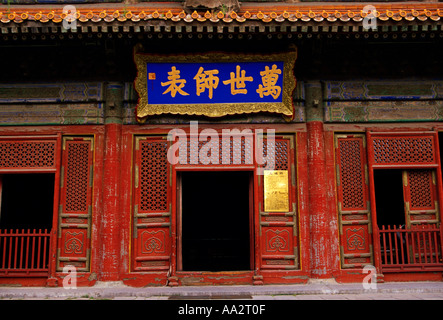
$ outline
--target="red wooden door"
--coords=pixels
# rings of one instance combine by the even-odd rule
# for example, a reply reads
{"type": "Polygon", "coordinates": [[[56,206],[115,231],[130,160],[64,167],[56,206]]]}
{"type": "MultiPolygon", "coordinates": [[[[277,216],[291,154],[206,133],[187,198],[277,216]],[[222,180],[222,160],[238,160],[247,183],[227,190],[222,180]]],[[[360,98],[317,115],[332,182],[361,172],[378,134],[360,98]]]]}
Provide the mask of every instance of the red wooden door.
{"type": "MultiPolygon", "coordinates": [[[[441,181],[441,170],[438,151],[438,139],[435,132],[368,132],[368,146],[370,177],[372,184],[374,180],[374,170],[402,170],[404,211],[404,225],[379,225],[374,232],[375,237],[378,266],[383,272],[402,272],[443,270],[441,249],[442,245],[440,217],[441,181]]],[[[377,200],[372,186],[371,195],[371,201],[374,214],[373,221],[377,221],[377,214],[375,204],[377,200]]]]}
{"type": "Polygon", "coordinates": [[[62,271],[64,266],[68,265],[75,266],[78,271],[90,271],[91,235],[92,205],[93,169],[94,139],[91,137],[64,136],[62,144],[62,166],[59,213],[58,238],[57,270],[62,271]]]}
{"type": "Polygon", "coordinates": [[[335,140],[336,146],[337,185],[340,239],[341,263],[341,268],[355,268],[373,264],[371,214],[369,204],[367,169],[365,142],[365,136],[361,134],[356,134],[352,135],[336,135],[335,140]]]}
{"type": "Polygon", "coordinates": [[[274,156],[275,170],[279,172],[286,172],[288,191],[285,209],[277,211],[265,208],[265,198],[264,175],[258,177],[259,185],[259,200],[258,204],[259,214],[258,220],[259,226],[259,233],[260,249],[257,268],[265,270],[282,270],[299,269],[298,227],[297,226],[296,201],[295,191],[296,185],[296,181],[294,160],[295,154],[295,141],[294,136],[275,136],[275,143],[268,139],[264,139],[263,145],[264,149],[264,158],[268,157],[268,150],[274,149],[274,156]],[[271,143],[273,143],[272,149],[270,149],[271,143]]]}
{"type": "Polygon", "coordinates": [[[167,159],[168,143],[166,137],[152,136],[135,137],[134,179],[135,183],[134,198],[133,221],[133,227],[132,270],[137,271],[168,271],[171,265],[171,177],[170,179],[171,169],[167,159]]]}

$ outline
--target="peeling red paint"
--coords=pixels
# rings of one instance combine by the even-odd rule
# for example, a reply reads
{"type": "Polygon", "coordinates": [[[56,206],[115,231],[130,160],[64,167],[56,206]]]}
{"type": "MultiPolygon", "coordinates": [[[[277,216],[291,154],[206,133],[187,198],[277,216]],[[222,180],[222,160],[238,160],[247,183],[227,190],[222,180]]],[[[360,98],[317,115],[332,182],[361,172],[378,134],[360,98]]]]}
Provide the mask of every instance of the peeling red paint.
{"type": "MultiPolygon", "coordinates": [[[[174,281],[179,285],[274,284],[307,283],[311,278],[334,279],[340,283],[361,282],[366,275],[361,268],[351,269],[340,269],[340,250],[337,213],[334,152],[334,130],[343,129],[333,125],[327,126],[320,122],[310,122],[306,125],[273,125],[277,132],[293,132],[296,138],[295,143],[294,168],[296,172],[295,186],[293,195],[297,213],[297,234],[293,237],[299,261],[299,268],[294,270],[264,270],[256,260],[255,269],[245,272],[209,273],[195,272],[181,273],[176,270],[171,278],[171,271],[135,272],[131,270],[131,263],[133,227],[133,161],[134,135],[152,133],[166,135],[169,130],[181,126],[124,126],[117,124],[107,124],[103,126],[84,126],[24,128],[0,128],[0,133],[4,135],[13,134],[29,135],[38,132],[39,134],[94,135],[95,143],[93,200],[92,204],[90,272],[78,273],[78,286],[92,286],[98,281],[122,281],[125,285],[137,287],[150,286],[165,286],[174,281]]],[[[0,286],[37,286],[62,285],[64,275],[53,266],[50,282],[47,277],[35,278],[0,278],[0,286]]],[[[426,281],[443,281],[441,272],[386,274],[379,281],[409,281],[413,280],[426,281]]],[[[172,230],[171,239],[175,242],[176,230],[172,230]]],[[[177,259],[176,251],[172,251],[171,260],[177,259]]],[[[260,243],[255,242],[256,250],[260,250],[260,243]]],[[[258,208],[254,218],[258,221],[258,208]]],[[[254,259],[260,259],[258,252],[254,259]]]]}
{"type": "Polygon", "coordinates": [[[329,221],[330,217],[328,205],[328,200],[326,184],[326,170],[324,138],[323,123],[319,121],[312,121],[307,123],[308,141],[308,174],[310,183],[309,186],[309,220],[311,239],[310,243],[311,253],[310,257],[311,261],[311,274],[313,278],[327,278],[331,277],[330,249],[330,232],[329,221]]]}

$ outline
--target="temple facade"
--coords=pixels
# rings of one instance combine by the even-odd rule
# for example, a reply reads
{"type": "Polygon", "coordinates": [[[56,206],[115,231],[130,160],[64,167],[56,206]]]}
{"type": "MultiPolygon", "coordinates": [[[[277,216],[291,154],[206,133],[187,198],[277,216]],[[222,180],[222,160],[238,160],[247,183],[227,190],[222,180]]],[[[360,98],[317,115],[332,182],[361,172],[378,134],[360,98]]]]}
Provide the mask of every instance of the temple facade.
{"type": "Polygon", "coordinates": [[[389,281],[442,281],[443,269],[441,225],[443,199],[441,150],[443,138],[443,3],[434,1],[412,2],[361,2],[309,1],[221,2],[55,1],[4,0],[0,7],[0,285],[62,286],[65,277],[75,275],[78,286],[92,286],[98,281],[119,281],[130,286],[240,285],[295,284],[317,279],[332,279],[338,282],[389,281]]]}

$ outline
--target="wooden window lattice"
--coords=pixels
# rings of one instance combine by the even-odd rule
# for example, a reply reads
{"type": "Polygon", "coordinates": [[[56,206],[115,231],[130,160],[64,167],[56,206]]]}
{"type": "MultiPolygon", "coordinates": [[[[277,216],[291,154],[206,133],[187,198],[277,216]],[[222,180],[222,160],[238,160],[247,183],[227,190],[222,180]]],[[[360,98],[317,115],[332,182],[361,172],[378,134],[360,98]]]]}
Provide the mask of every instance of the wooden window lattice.
{"type": "Polygon", "coordinates": [[[412,208],[424,208],[433,207],[433,190],[431,190],[432,176],[432,170],[411,170],[407,173],[409,174],[410,196],[410,204],[412,208]]]}
{"type": "Polygon", "coordinates": [[[72,212],[87,211],[87,197],[89,181],[89,164],[88,162],[90,143],[80,143],[67,143],[67,150],[68,156],[67,160],[66,197],[66,212],[72,212]]]}
{"type": "MultiPolygon", "coordinates": [[[[229,140],[225,138],[220,138],[218,142],[218,163],[208,163],[209,165],[220,164],[253,164],[253,150],[252,146],[253,144],[252,137],[246,137],[242,136],[240,137],[231,137],[229,140]],[[224,153],[227,148],[229,150],[229,154],[224,154],[224,153]]],[[[200,141],[196,144],[191,142],[189,136],[186,143],[186,153],[181,152],[179,155],[179,164],[196,165],[205,165],[201,160],[199,156],[203,146],[211,142],[204,141],[200,141]]],[[[210,158],[212,149],[210,147],[206,156],[210,158]]],[[[185,146],[180,145],[180,149],[185,146]]]]}
{"type": "Polygon", "coordinates": [[[374,164],[379,164],[390,163],[388,164],[421,163],[435,163],[434,150],[434,144],[433,137],[374,137],[373,140],[374,164]]]}
{"type": "MultiPolygon", "coordinates": [[[[254,159],[253,136],[243,136],[237,137],[233,136],[229,140],[225,138],[220,138],[218,142],[218,148],[215,149],[218,151],[218,163],[206,163],[210,165],[218,164],[223,165],[230,165],[234,164],[245,165],[250,165],[254,164],[254,159]],[[226,148],[230,152],[226,155],[224,153],[226,148]]],[[[187,148],[182,152],[178,152],[178,163],[184,165],[207,165],[201,162],[200,156],[202,147],[211,142],[203,141],[198,141],[196,144],[189,141],[192,140],[188,137],[185,143],[181,139],[179,148],[187,148]],[[186,143],[186,146],[182,145],[186,143]]],[[[288,156],[289,148],[289,140],[285,139],[276,139],[273,144],[274,152],[274,157],[268,160],[274,160],[275,166],[274,170],[288,170],[288,164],[289,160],[288,156]]],[[[269,140],[259,140],[263,142],[263,156],[265,160],[268,156],[268,147],[269,140]]],[[[213,149],[208,148],[208,152],[205,156],[210,157],[213,149]]]]}
{"type": "Polygon", "coordinates": [[[0,168],[55,168],[55,151],[56,141],[5,141],[0,143],[0,168]]]}
{"type": "Polygon", "coordinates": [[[140,177],[141,183],[140,209],[145,212],[166,211],[168,210],[168,196],[167,198],[168,179],[167,142],[149,141],[150,140],[141,142],[141,154],[140,177]]]}
{"type": "Polygon", "coordinates": [[[361,208],[365,207],[365,195],[364,188],[365,188],[363,176],[362,165],[361,142],[356,139],[339,139],[340,165],[340,183],[342,187],[342,209],[353,208],[361,208]]]}
{"type": "Polygon", "coordinates": [[[289,148],[289,140],[285,139],[276,139],[274,143],[269,141],[270,140],[265,140],[263,144],[263,155],[265,159],[267,158],[268,154],[268,145],[274,144],[273,145],[274,149],[274,156],[275,170],[289,170],[289,160],[288,156],[289,148]]]}

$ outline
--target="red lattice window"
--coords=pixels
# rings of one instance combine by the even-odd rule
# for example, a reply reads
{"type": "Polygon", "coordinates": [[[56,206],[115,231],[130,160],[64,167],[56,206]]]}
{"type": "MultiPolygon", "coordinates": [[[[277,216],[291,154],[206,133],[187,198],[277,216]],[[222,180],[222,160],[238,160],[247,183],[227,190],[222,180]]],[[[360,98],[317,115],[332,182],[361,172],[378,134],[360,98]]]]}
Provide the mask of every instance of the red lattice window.
{"type": "Polygon", "coordinates": [[[66,144],[67,156],[66,179],[66,212],[87,212],[89,179],[90,170],[88,161],[89,155],[90,143],[81,141],[67,141],[66,144]]]}
{"type": "Polygon", "coordinates": [[[55,151],[56,141],[39,140],[37,141],[4,141],[0,142],[0,168],[7,168],[11,169],[16,168],[55,168],[55,151]]]}
{"type": "Polygon", "coordinates": [[[420,208],[432,208],[434,204],[432,185],[432,170],[408,170],[408,181],[410,196],[410,206],[415,209],[420,208]]]}
{"type": "Polygon", "coordinates": [[[141,159],[140,166],[140,208],[142,212],[168,211],[168,166],[167,153],[168,145],[166,141],[153,141],[148,140],[140,142],[141,159]]]}
{"type": "Polygon", "coordinates": [[[227,165],[236,164],[242,165],[253,164],[253,140],[252,136],[231,136],[229,139],[225,137],[220,137],[212,146],[209,138],[207,141],[197,141],[198,138],[189,138],[189,135],[186,142],[182,139],[179,141],[181,150],[187,150],[184,152],[179,152],[179,164],[196,165],[212,165],[223,164],[227,165]],[[212,151],[218,152],[218,157],[214,157],[218,160],[209,160],[207,164],[201,161],[201,155],[208,159],[212,156],[212,151]],[[187,146],[182,146],[185,142],[187,146]],[[196,143],[191,140],[195,139],[196,143]],[[205,148],[207,152],[205,155],[205,148]]]}
{"type": "Polygon", "coordinates": [[[274,156],[268,160],[274,160],[275,166],[275,170],[289,170],[289,149],[290,147],[288,139],[275,139],[275,143],[270,141],[272,140],[266,139],[263,144],[263,155],[265,160],[268,159],[268,149],[272,150],[272,146],[274,150],[274,156]]]}
{"type": "Polygon", "coordinates": [[[420,164],[427,163],[435,163],[434,148],[434,137],[432,136],[421,137],[411,136],[406,136],[402,137],[374,137],[372,143],[373,147],[374,161],[375,164],[395,164],[416,163],[420,164]]]}
{"type": "Polygon", "coordinates": [[[229,160],[231,164],[236,164],[240,161],[240,164],[253,164],[253,156],[252,137],[241,137],[241,139],[235,138],[230,139],[230,141],[225,141],[226,144],[229,144],[229,160]]]}
{"type": "Polygon", "coordinates": [[[347,139],[338,139],[339,159],[339,176],[342,195],[341,193],[342,201],[342,209],[348,209],[363,208],[366,206],[365,185],[363,159],[364,155],[362,153],[362,139],[357,139],[347,138],[347,139]]]}

